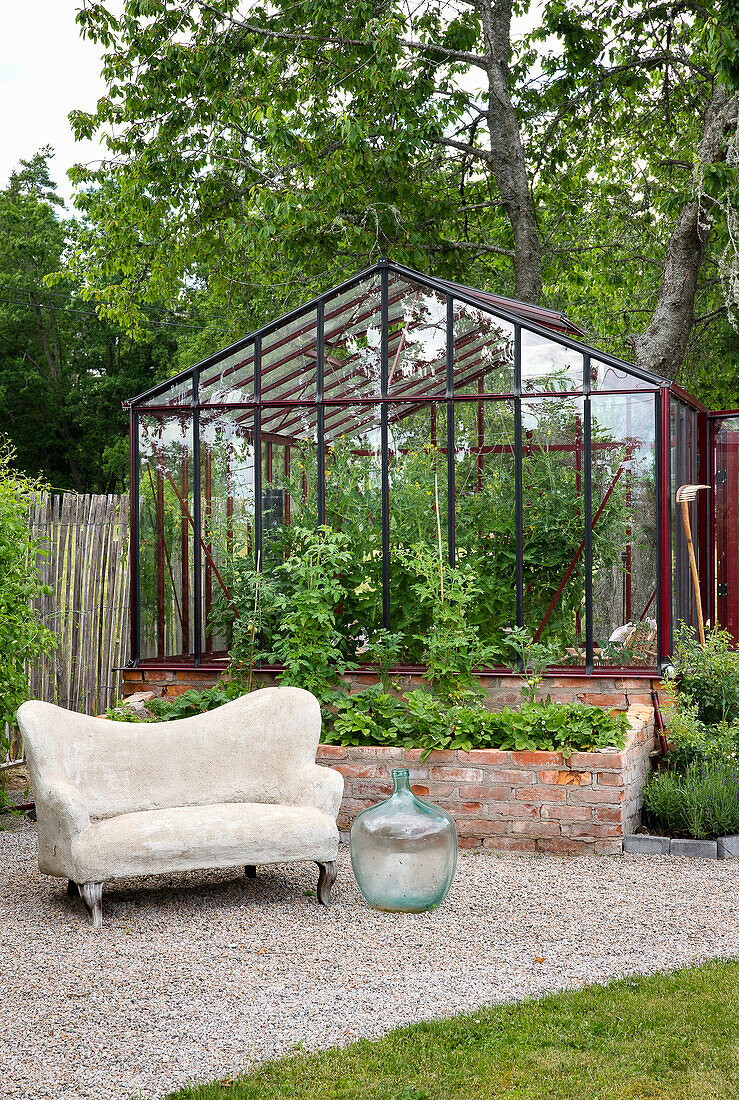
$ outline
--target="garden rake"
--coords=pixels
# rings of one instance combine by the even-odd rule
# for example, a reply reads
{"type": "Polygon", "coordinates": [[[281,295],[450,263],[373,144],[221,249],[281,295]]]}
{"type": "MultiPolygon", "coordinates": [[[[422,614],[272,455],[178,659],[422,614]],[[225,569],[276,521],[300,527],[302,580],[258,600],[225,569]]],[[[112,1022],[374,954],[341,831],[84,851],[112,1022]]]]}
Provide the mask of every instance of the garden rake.
{"type": "Polygon", "coordinates": [[[699,491],[711,489],[709,485],[702,484],[687,484],[678,488],[675,501],[681,505],[683,524],[687,543],[691,574],[693,583],[697,611],[699,638],[702,645],[705,645],[705,634],[698,573],[689,516],[689,504],[696,500],[699,491]]]}

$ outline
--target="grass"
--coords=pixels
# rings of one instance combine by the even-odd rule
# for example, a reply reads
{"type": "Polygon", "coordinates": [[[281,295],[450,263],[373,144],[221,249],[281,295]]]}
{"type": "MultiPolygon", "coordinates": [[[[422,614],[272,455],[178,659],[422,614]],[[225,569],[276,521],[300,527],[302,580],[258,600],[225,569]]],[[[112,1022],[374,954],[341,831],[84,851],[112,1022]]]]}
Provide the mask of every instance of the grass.
{"type": "MultiPolygon", "coordinates": [[[[440,1100],[717,1100],[739,1097],[739,963],[715,962],[697,968],[618,982],[482,1010],[443,1021],[423,1023],[400,1029],[377,1041],[362,1040],[348,1047],[311,1054],[303,1053],[268,1063],[237,1080],[186,1089],[173,1095],[182,1100],[440,1100]]],[[[655,935],[670,934],[655,921],[655,935]]]]}

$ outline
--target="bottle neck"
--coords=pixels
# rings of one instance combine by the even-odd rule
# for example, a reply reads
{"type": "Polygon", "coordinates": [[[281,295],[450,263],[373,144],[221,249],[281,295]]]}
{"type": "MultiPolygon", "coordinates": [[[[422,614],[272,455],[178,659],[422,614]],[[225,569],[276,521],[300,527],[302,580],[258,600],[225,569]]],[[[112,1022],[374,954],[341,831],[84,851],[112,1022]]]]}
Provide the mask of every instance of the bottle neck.
{"type": "Polygon", "coordinates": [[[409,779],[409,769],[393,769],[392,773],[393,785],[393,793],[411,793],[409,779]]]}

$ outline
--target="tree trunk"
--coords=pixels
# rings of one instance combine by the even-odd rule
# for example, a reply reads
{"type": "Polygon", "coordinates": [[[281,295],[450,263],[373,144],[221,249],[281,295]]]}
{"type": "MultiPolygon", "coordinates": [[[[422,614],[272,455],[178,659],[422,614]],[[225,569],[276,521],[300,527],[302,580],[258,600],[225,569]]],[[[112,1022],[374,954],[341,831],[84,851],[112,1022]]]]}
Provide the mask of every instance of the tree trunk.
{"type": "Polygon", "coordinates": [[[509,94],[510,29],[513,0],[475,0],[481,16],[484,36],[488,92],[487,124],[490,137],[490,167],[511,225],[514,239],[515,294],[518,298],[537,305],[542,289],[542,245],[532,199],[518,121],[509,94]]]}
{"type": "Polygon", "coordinates": [[[630,335],[626,340],[634,349],[636,365],[669,379],[675,378],[684,359],[694,320],[694,306],[699,273],[714,220],[715,203],[703,195],[701,188],[701,174],[704,167],[722,160],[724,156],[724,137],[729,126],[736,121],[739,108],[739,92],[732,95],[720,84],[714,92],[705,114],[702,139],[698,148],[698,164],[692,176],[696,195],[681,210],[669,241],[656,306],[647,329],[643,333],[630,335]]]}

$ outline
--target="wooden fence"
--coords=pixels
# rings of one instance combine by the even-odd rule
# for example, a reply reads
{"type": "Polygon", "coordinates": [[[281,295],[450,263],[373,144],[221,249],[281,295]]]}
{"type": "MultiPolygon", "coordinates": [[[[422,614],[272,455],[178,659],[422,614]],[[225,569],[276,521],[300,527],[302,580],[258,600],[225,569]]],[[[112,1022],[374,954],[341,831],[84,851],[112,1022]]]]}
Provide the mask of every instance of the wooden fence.
{"type": "MultiPolygon", "coordinates": [[[[119,678],[114,669],[128,661],[130,649],[129,622],[129,521],[128,496],[68,494],[41,496],[30,515],[31,532],[44,548],[37,561],[42,581],[51,588],[51,594],[35,601],[40,617],[58,638],[58,650],[29,669],[30,696],[70,709],[96,715],[115,703],[119,694],[119,678]]],[[[6,730],[0,768],[12,766],[22,759],[22,747],[17,732],[6,730]]]]}

